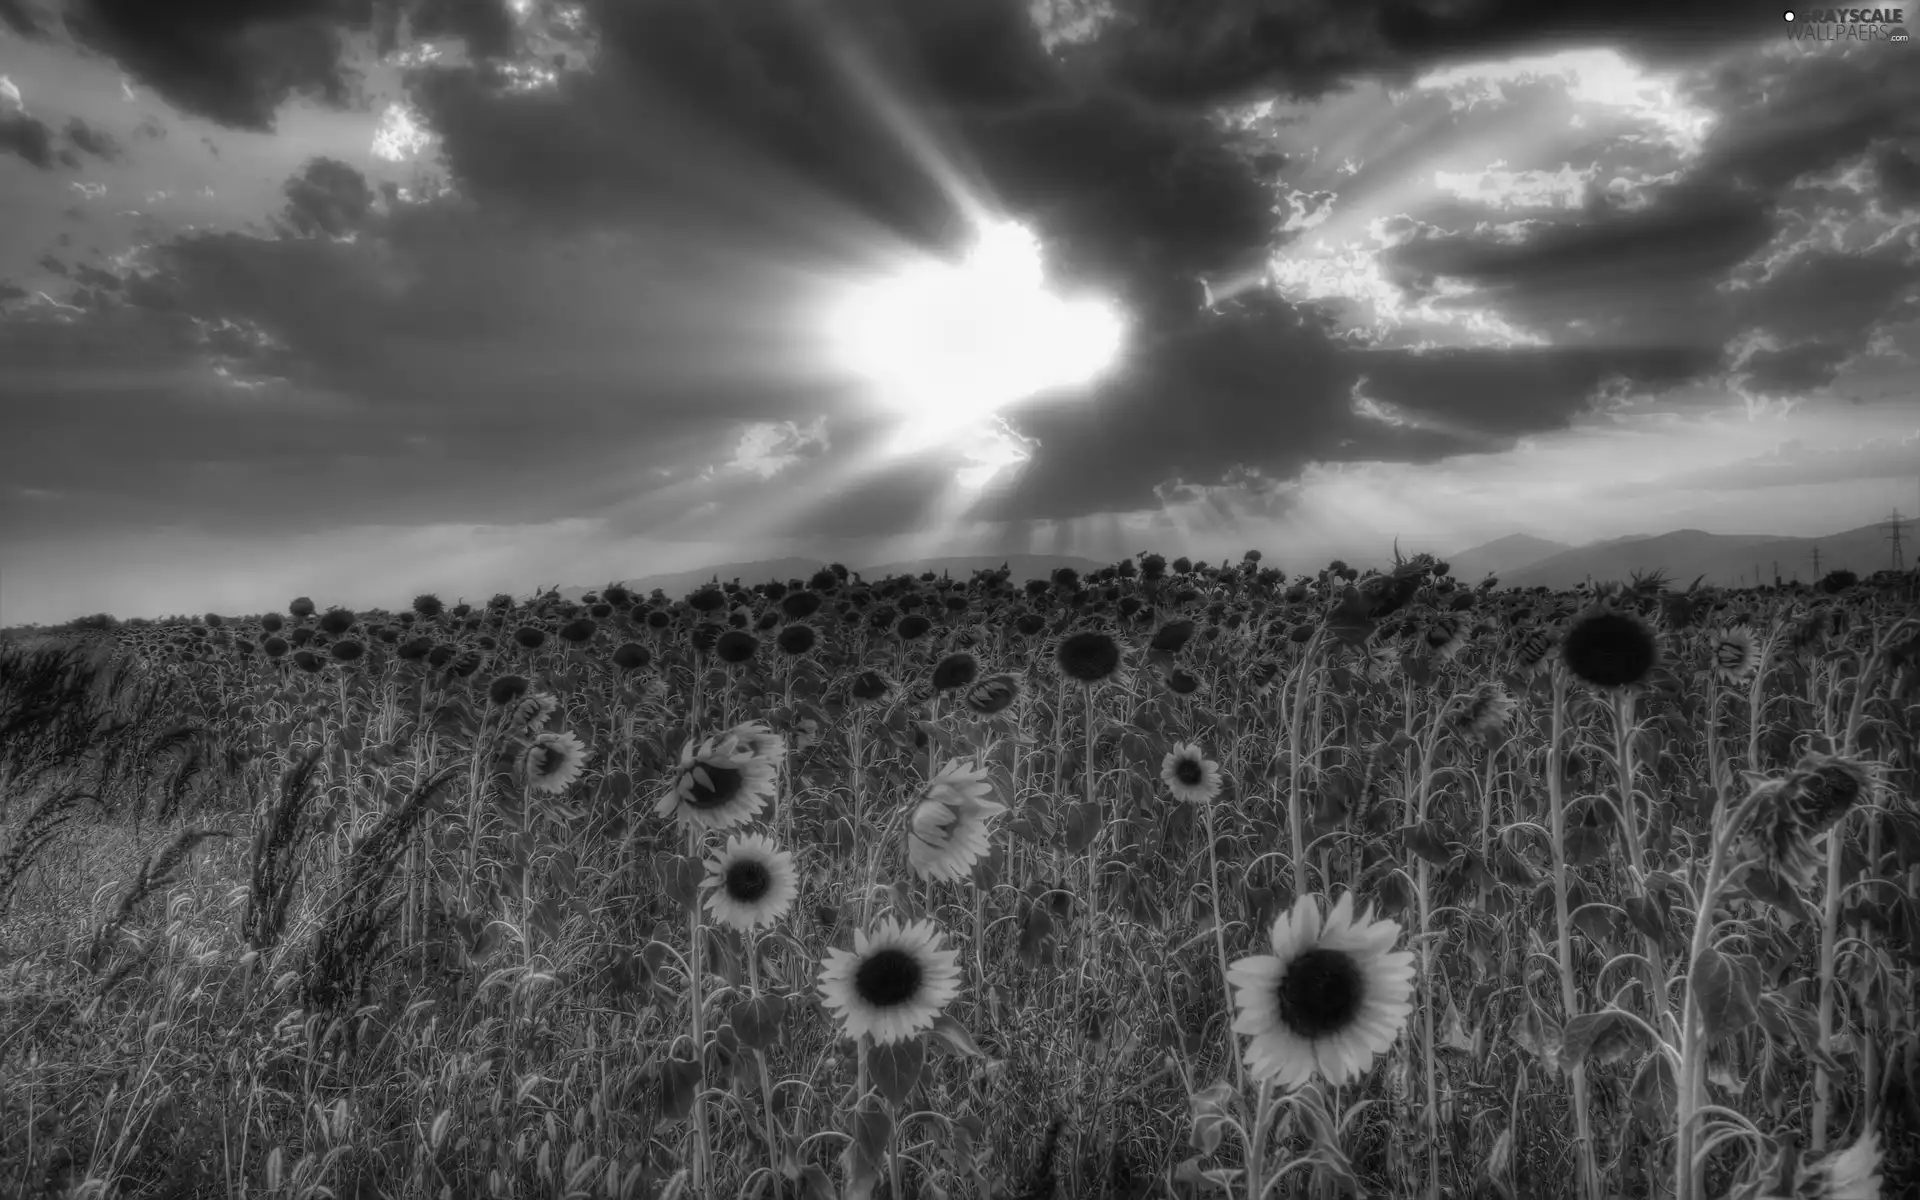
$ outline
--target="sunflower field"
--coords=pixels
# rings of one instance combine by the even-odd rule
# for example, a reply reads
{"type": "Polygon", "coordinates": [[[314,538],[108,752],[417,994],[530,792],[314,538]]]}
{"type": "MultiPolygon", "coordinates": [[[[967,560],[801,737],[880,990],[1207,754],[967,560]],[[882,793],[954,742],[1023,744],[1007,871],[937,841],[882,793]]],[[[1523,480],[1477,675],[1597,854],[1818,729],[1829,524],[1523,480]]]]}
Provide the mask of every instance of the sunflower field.
{"type": "Polygon", "coordinates": [[[1562,594],[1457,580],[1432,556],[1291,576],[1249,555],[1214,567],[1147,554],[1083,576],[864,579],[837,566],[800,580],[642,596],[622,588],[361,613],[295,599],[283,614],[82,622],[0,640],[0,1196],[449,1198],[1305,1197],[1831,1199],[1920,1196],[1920,574],[1726,592],[1641,578],[1562,594]]]}

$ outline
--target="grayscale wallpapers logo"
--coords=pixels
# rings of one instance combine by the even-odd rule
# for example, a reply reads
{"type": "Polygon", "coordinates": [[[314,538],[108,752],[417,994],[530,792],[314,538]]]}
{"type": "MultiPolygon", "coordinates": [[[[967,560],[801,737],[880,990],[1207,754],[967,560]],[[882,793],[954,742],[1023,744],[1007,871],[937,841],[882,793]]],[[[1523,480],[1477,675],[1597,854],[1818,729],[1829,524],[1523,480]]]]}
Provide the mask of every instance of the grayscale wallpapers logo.
{"type": "Polygon", "coordinates": [[[1787,10],[1784,14],[1790,40],[1814,42],[1849,42],[1882,41],[1892,43],[1908,43],[1909,36],[1904,24],[1904,10],[1899,8],[1877,9],[1850,9],[1822,8],[1807,10],[1787,10]]]}

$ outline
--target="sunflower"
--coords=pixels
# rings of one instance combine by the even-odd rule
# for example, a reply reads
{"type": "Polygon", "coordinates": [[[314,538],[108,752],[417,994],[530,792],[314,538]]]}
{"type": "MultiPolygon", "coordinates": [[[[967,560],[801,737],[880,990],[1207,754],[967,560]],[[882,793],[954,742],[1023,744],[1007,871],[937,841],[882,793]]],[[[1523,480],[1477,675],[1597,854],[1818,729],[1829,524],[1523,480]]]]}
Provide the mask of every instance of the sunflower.
{"type": "Polygon", "coordinates": [[[704,905],[719,923],[744,934],[772,924],[787,912],[797,895],[797,880],[791,852],[781,851],[770,837],[757,833],[730,836],[723,851],[706,861],[708,874],[701,885],[711,891],[704,905]]]}
{"type": "Polygon", "coordinates": [[[877,702],[890,703],[898,693],[898,685],[882,673],[874,670],[865,670],[855,677],[849,687],[849,694],[854,701],[861,703],[877,702]]]}
{"type": "Polygon", "coordinates": [[[1627,688],[1644,682],[1659,661],[1659,645],[1653,630],[1633,611],[1601,606],[1588,609],[1574,620],[1561,645],[1561,661],[1573,676],[1599,689],[1627,688]]]}
{"type": "Polygon", "coordinates": [[[1534,676],[1548,668],[1552,653],[1559,641],[1557,631],[1543,626],[1536,626],[1525,631],[1516,643],[1514,655],[1516,668],[1523,676],[1534,676]]]}
{"type": "Polygon", "coordinates": [[[913,811],[907,838],[909,866],[921,880],[960,881],[989,850],[989,820],[1006,811],[1006,806],[991,798],[992,787],[987,770],[967,769],[958,759],[947,763],[928,783],[913,811]]]}
{"type": "Polygon", "coordinates": [[[972,654],[961,651],[944,656],[935,666],[931,676],[932,687],[937,691],[946,691],[972,684],[978,676],[979,663],[972,654]]]}
{"type": "Polygon", "coordinates": [[[1246,680],[1247,688],[1254,696],[1265,696],[1280,678],[1281,668],[1277,662],[1269,658],[1257,661],[1248,670],[1246,680]]]}
{"type": "Polygon", "coordinates": [[[1821,1161],[1813,1170],[1821,1185],[1817,1194],[1824,1200],[1878,1200],[1882,1193],[1882,1182],[1880,1174],[1881,1156],[1877,1130],[1868,1128],[1851,1146],[1821,1161]]]}
{"type": "Polygon", "coordinates": [[[1829,830],[1869,793],[1872,787],[1872,777],[1867,767],[1853,760],[1827,755],[1807,755],[1801,759],[1787,779],[1796,813],[1812,835],[1816,836],[1829,830]]]}
{"type": "Polygon", "coordinates": [[[526,695],[518,701],[507,717],[506,729],[509,733],[525,736],[537,735],[545,729],[548,722],[558,711],[560,706],[557,698],[550,694],[535,693],[526,695]]]}
{"type": "Polygon", "coordinates": [[[1359,1077],[1375,1057],[1391,1046],[1412,1010],[1413,954],[1390,949],[1401,931],[1396,921],[1373,921],[1371,910],[1355,921],[1351,891],[1343,894],[1323,922],[1315,897],[1304,896],[1274,922],[1270,935],[1274,954],[1240,959],[1227,970],[1237,1012],[1232,1030],[1250,1038],[1244,1060],[1256,1082],[1274,1081],[1287,1088],[1302,1086],[1317,1072],[1336,1086],[1359,1077]]]}
{"type": "Polygon", "coordinates": [[[1481,683],[1457,701],[1452,715],[1457,726],[1482,739],[1491,738],[1503,730],[1516,707],[1514,700],[1508,695],[1503,685],[1496,681],[1481,683]]]}
{"type": "Polygon", "coordinates": [[[946,1005],[960,994],[958,951],[940,949],[940,936],[932,920],[922,920],[903,926],[889,917],[878,922],[871,934],[856,930],[853,951],[830,950],[818,977],[824,1006],[839,1020],[842,1036],[854,1039],[868,1037],[881,1046],[903,1041],[933,1025],[946,1005]]]}
{"type": "Polygon", "coordinates": [[[1022,689],[1019,678],[1012,674],[1001,673],[989,676],[970,687],[963,696],[963,704],[976,715],[989,716],[1006,711],[1021,697],[1022,689]]]}
{"type": "Polygon", "coordinates": [[[535,792],[561,793],[576,780],[583,771],[588,753],[575,734],[550,732],[536,733],[523,758],[528,784],[535,792]]]}
{"type": "Polygon", "coordinates": [[[777,767],[784,761],[786,754],[784,740],[763,721],[751,721],[736,726],[727,733],[755,756],[777,767]]]}
{"type": "Polygon", "coordinates": [[[1096,684],[1114,675],[1121,665],[1121,651],[1119,645],[1111,635],[1096,629],[1072,634],[1062,639],[1054,649],[1055,662],[1064,675],[1084,684],[1096,684]]]}
{"type": "Polygon", "coordinates": [[[655,816],[674,816],[683,826],[716,831],[732,828],[756,817],[776,790],[774,762],[757,755],[731,733],[713,736],[699,743],[691,739],[685,744],[672,785],[655,806],[655,816]]]}
{"type": "Polygon", "coordinates": [[[1176,799],[1189,803],[1204,803],[1216,798],[1223,786],[1218,761],[1205,759],[1201,750],[1195,745],[1179,743],[1163,757],[1161,777],[1176,799]]]}
{"type": "Polygon", "coordinates": [[[1745,684],[1760,667],[1761,653],[1750,628],[1740,625],[1713,634],[1711,644],[1715,674],[1721,682],[1731,685],[1745,684]]]}
{"type": "Polygon", "coordinates": [[[1433,618],[1425,630],[1425,647],[1434,658],[1443,661],[1451,661],[1467,644],[1468,625],[1462,618],[1453,614],[1442,614],[1433,618]]]}

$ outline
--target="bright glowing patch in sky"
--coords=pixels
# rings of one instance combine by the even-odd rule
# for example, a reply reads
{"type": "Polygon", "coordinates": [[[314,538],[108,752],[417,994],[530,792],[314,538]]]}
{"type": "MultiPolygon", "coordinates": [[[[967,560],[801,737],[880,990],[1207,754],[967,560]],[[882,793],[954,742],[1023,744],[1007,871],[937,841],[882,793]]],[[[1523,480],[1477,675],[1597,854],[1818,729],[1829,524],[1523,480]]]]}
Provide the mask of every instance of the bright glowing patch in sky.
{"type": "Polygon", "coordinates": [[[921,448],[1007,405],[1045,392],[1086,386],[1117,364],[1125,341],[1126,320],[1109,302],[1093,297],[1064,297],[1047,288],[1037,238],[1018,224],[1000,223],[983,228],[974,249],[958,264],[926,261],[853,289],[830,312],[826,332],[836,364],[868,382],[880,403],[904,417],[898,451],[921,448]]]}

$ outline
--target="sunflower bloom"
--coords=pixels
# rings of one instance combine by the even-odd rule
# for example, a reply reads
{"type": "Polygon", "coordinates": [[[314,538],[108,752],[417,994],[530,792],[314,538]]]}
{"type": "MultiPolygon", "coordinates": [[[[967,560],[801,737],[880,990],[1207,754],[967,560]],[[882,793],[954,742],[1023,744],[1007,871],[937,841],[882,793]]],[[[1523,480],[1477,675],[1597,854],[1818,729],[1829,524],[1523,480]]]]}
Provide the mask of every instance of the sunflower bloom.
{"type": "Polygon", "coordinates": [[[1413,954],[1391,949],[1401,930],[1396,921],[1373,920],[1371,910],[1355,921],[1351,891],[1343,894],[1323,922],[1315,897],[1303,896],[1272,925],[1272,954],[1240,959],[1227,970],[1237,1013],[1232,1030],[1249,1038],[1244,1060],[1256,1082],[1273,1081],[1286,1088],[1302,1087],[1317,1072],[1336,1086],[1359,1077],[1377,1056],[1390,1048],[1412,1010],[1413,954]]]}
{"type": "Polygon", "coordinates": [[[574,733],[548,732],[537,733],[526,750],[523,760],[528,785],[533,791],[552,794],[562,792],[580,776],[584,768],[588,753],[574,733]]]}
{"type": "Polygon", "coordinates": [[[957,997],[961,988],[957,951],[940,949],[940,935],[932,921],[922,920],[903,926],[890,918],[880,921],[871,933],[856,930],[854,951],[830,950],[818,977],[824,1007],[833,1013],[845,1038],[867,1037],[880,1046],[904,1041],[934,1024],[947,1004],[957,997]]]}
{"type": "Polygon", "coordinates": [[[1007,806],[993,799],[989,774],[986,770],[968,769],[959,760],[951,761],[929,782],[913,812],[907,837],[909,867],[920,880],[961,880],[989,850],[990,819],[1006,811],[1007,806]]]}
{"type": "Polygon", "coordinates": [[[763,721],[752,721],[735,726],[728,734],[754,755],[775,767],[780,766],[786,756],[786,747],[782,737],[763,721]]]}
{"type": "Polygon", "coordinates": [[[771,925],[788,911],[798,894],[797,878],[791,852],[779,850],[773,840],[762,833],[730,836],[723,851],[706,861],[708,874],[701,885],[710,892],[704,905],[719,923],[743,934],[771,925]]]}
{"type": "Polygon", "coordinates": [[[684,748],[671,786],[655,806],[655,816],[673,816],[685,827],[715,831],[730,829],[757,817],[774,793],[776,785],[774,765],[729,733],[714,736],[698,743],[690,739],[684,748]]]}
{"type": "Polygon", "coordinates": [[[1179,743],[1163,757],[1161,778],[1176,799],[1188,803],[1198,804],[1208,802],[1217,797],[1223,785],[1217,761],[1205,758],[1202,752],[1196,745],[1179,743]]]}

